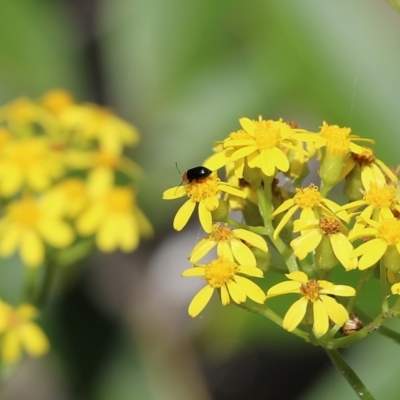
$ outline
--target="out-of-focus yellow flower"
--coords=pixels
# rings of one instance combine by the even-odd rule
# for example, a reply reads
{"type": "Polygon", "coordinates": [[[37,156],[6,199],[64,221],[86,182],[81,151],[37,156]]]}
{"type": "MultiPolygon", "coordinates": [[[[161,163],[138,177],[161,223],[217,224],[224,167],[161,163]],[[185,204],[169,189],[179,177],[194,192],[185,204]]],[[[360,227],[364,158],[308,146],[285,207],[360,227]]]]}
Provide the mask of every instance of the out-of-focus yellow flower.
{"type": "Polygon", "coordinates": [[[212,229],[212,217],[211,212],[218,208],[222,191],[239,197],[244,198],[245,194],[238,188],[224,182],[222,183],[215,172],[207,177],[179,186],[168,189],[163,193],[163,199],[170,200],[186,196],[190,198],[180,208],[175,216],[173,224],[174,228],[179,231],[183,229],[192,214],[197,203],[199,203],[198,213],[200,222],[204,230],[209,234],[212,229]]]}
{"type": "Polygon", "coordinates": [[[354,249],[347,236],[348,232],[344,225],[334,216],[324,216],[318,219],[302,220],[298,220],[294,222],[294,232],[301,232],[301,235],[294,239],[290,244],[294,251],[295,256],[302,260],[311,252],[317,249],[323,237],[328,238],[331,245],[329,253],[333,252],[338,261],[343,265],[346,270],[351,270],[357,268],[357,260],[350,257],[354,249]]]}
{"type": "Polygon", "coordinates": [[[258,248],[265,252],[268,252],[268,248],[264,239],[260,236],[254,233],[244,229],[232,229],[227,226],[227,224],[223,225],[219,223],[213,225],[211,233],[197,244],[193,250],[190,257],[190,262],[195,263],[205,256],[210,250],[217,246],[218,256],[232,260],[236,259],[239,264],[255,267],[257,263],[254,255],[245,243],[258,248]]]}
{"type": "Polygon", "coordinates": [[[47,338],[39,326],[32,321],[37,315],[37,310],[32,306],[28,304],[23,304],[14,309],[14,308],[0,300],[0,333],[3,337],[0,345],[1,359],[6,363],[14,363],[19,360],[23,349],[32,357],[37,357],[43,355],[48,352],[50,346],[47,338]]]}
{"type": "Polygon", "coordinates": [[[44,198],[39,202],[30,197],[27,197],[20,200],[14,201],[5,208],[5,214],[0,220],[0,255],[4,257],[9,257],[18,250],[25,265],[29,267],[37,267],[44,261],[45,251],[45,243],[57,248],[64,248],[70,245],[75,237],[72,229],[62,218],[64,210],[63,205],[56,202],[51,198],[44,198]]]}
{"type": "Polygon", "coordinates": [[[135,195],[134,191],[128,187],[114,187],[105,194],[99,198],[93,199],[91,205],[77,218],[76,225],[78,233],[83,236],[87,236],[95,234],[97,247],[104,252],[111,252],[120,249],[125,252],[130,252],[136,249],[139,243],[140,236],[147,238],[151,236],[153,232],[151,225],[141,210],[137,207],[135,195]]]}
{"type": "Polygon", "coordinates": [[[190,303],[188,311],[190,316],[195,317],[203,310],[210,300],[214,290],[219,290],[222,305],[227,305],[231,303],[231,299],[235,303],[239,304],[245,302],[247,297],[261,305],[265,300],[265,295],[261,288],[253,282],[239,274],[255,277],[263,277],[263,271],[255,267],[241,265],[229,259],[223,257],[219,257],[210,263],[202,265],[196,265],[192,268],[185,270],[182,274],[183,277],[194,277],[201,276],[208,284],[198,292],[190,303]]]}
{"type": "Polygon", "coordinates": [[[67,91],[60,89],[57,89],[46,92],[41,99],[41,103],[43,106],[45,108],[55,115],[59,115],[75,103],[73,96],[67,91]]]}
{"type": "Polygon", "coordinates": [[[313,330],[316,336],[322,336],[329,330],[329,318],[338,326],[343,326],[349,318],[348,313],[345,308],[334,299],[331,295],[336,296],[354,296],[356,293],[353,287],[342,285],[334,285],[333,283],[323,280],[309,280],[306,274],[300,271],[296,271],[285,275],[291,280],[279,283],[270,288],[267,293],[267,299],[284,294],[299,293],[302,297],[294,303],[289,309],[286,314],[283,321],[283,328],[289,331],[294,330],[302,321],[306,314],[307,308],[311,303],[313,312],[313,330]]]}
{"type": "Polygon", "coordinates": [[[312,183],[309,187],[302,189],[296,189],[296,193],[292,198],[287,200],[283,203],[272,213],[271,217],[273,217],[284,211],[288,210],[277,226],[274,233],[274,238],[277,238],[285,225],[297,210],[301,209],[300,220],[304,220],[306,221],[321,217],[320,215],[336,215],[343,220],[347,222],[349,218],[348,214],[344,211],[340,211],[340,206],[334,202],[322,196],[317,186],[312,183]]]}
{"type": "Polygon", "coordinates": [[[108,108],[98,106],[94,104],[87,104],[85,105],[74,105],[65,109],[59,116],[59,117],[64,128],[74,133],[77,142],[80,143],[83,141],[95,141],[99,143],[100,148],[110,153],[122,153],[123,147],[135,145],[139,141],[139,136],[135,127],[127,122],[118,117],[108,108]]]}
{"type": "Polygon", "coordinates": [[[62,176],[65,171],[63,157],[58,153],[52,150],[48,143],[45,139],[37,138],[26,139],[8,142],[0,151],[0,194],[7,197],[12,196],[22,189],[27,188],[40,192],[48,188],[54,181],[62,176]]]}

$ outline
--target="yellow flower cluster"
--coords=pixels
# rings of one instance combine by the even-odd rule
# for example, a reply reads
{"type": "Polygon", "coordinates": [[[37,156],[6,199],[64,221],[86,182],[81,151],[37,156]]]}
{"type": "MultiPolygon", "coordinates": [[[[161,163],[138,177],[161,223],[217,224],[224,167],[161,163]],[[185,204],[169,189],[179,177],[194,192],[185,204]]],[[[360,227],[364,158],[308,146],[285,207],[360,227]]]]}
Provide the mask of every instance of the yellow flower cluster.
{"type": "MultiPolygon", "coordinates": [[[[319,132],[315,133],[299,128],[296,124],[262,119],[240,118],[240,128],[215,144],[214,153],[201,166],[188,170],[183,178],[184,185],[165,190],[163,198],[168,200],[184,197],[188,198],[176,214],[173,225],[176,230],[182,230],[198,204],[199,222],[207,234],[194,248],[189,258],[194,265],[183,272],[183,276],[201,276],[207,284],[194,298],[189,307],[189,314],[196,317],[203,309],[216,288],[219,292],[222,304],[243,303],[248,298],[262,305],[265,300],[283,294],[297,293],[300,297],[290,308],[283,319],[270,317],[289,331],[295,331],[302,322],[309,326],[317,340],[325,335],[333,335],[350,320],[357,299],[355,289],[348,285],[336,285],[327,280],[334,268],[341,266],[347,271],[364,270],[380,264],[382,281],[391,280],[393,294],[400,294],[400,198],[397,189],[397,175],[375,156],[373,150],[357,143],[373,144],[373,141],[351,134],[351,129],[323,123],[319,132]],[[270,287],[265,293],[254,283],[241,275],[260,278],[271,273],[285,274],[289,280],[270,287]],[[315,158],[320,165],[314,182],[304,187],[303,182],[309,171],[308,162],[315,158]],[[275,266],[268,253],[267,241],[282,256],[286,264],[285,270],[275,266]],[[327,197],[335,186],[342,187],[349,203],[340,204],[327,197]],[[217,258],[209,263],[197,264],[214,247],[217,251],[217,258]],[[222,182],[216,172],[224,166],[227,182],[222,182]],[[343,305],[337,296],[354,297],[343,305]]],[[[256,310],[264,315],[272,315],[268,307],[264,305],[256,310]]],[[[359,291],[365,286],[365,276],[359,285],[359,291]]],[[[386,291],[384,283],[380,288],[386,291]]]]}
{"type": "Polygon", "coordinates": [[[30,321],[38,312],[28,303],[40,297],[39,286],[48,287],[48,282],[41,283],[41,278],[46,280],[53,273],[47,273],[46,269],[74,262],[87,256],[95,247],[104,252],[119,250],[126,252],[134,251],[138,246],[140,237],[151,237],[153,228],[136,203],[136,186],[140,168],[124,154],[126,148],[137,145],[139,138],[136,128],[113,113],[110,109],[91,103],[78,103],[67,91],[55,90],[38,99],[20,98],[0,108],[0,199],[2,206],[0,216],[0,258],[4,259],[17,254],[24,267],[29,285],[25,282],[21,285],[33,288],[31,295],[24,294],[20,305],[15,309],[0,300],[0,334],[4,335],[0,349],[4,361],[13,362],[19,359],[22,346],[31,356],[46,353],[49,344],[41,330],[30,321]],[[39,268],[44,268],[44,279],[36,273],[39,268]]]}

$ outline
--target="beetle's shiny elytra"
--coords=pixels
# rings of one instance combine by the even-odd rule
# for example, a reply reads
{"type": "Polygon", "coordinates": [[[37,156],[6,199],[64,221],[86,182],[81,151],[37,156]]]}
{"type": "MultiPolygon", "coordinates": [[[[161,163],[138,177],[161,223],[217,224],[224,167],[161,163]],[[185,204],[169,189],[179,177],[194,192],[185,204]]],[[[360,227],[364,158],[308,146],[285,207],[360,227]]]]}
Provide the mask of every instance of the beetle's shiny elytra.
{"type": "Polygon", "coordinates": [[[212,171],[207,168],[203,166],[199,166],[187,170],[182,176],[182,180],[187,183],[197,182],[198,181],[202,179],[206,178],[211,175],[212,171]]]}

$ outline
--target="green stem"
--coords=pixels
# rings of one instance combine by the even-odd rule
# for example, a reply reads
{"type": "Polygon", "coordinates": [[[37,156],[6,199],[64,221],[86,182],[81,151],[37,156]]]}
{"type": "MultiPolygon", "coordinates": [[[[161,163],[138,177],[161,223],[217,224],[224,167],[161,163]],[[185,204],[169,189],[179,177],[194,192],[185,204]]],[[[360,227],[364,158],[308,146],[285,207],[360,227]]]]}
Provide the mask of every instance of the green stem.
{"type": "Polygon", "coordinates": [[[374,398],[360,379],[349,365],[345,360],[337,349],[331,349],[323,348],[326,352],[332,363],[347,381],[356,393],[360,399],[367,400],[374,400],[374,398]]]}
{"type": "MultiPolygon", "coordinates": [[[[251,305],[244,303],[239,304],[233,303],[237,306],[250,312],[255,313],[262,315],[266,317],[276,324],[282,327],[283,323],[283,319],[269,308],[264,305],[251,305]]],[[[297,328],[290,332],[306,341],[306,342],[310,342],[310,338],[307,333],[297,328]]]]}
{"type": "Polygon", "coordinates": [[[23,301],[30,303],[34,300],[37,285],[38,275],[38,268],[26,268],[25,272],[24,285],[23,301]]]}
{"type": "Polygon", "coordinates": [[[382,306],[386,303],[387,289],[387,271],[385,267],[382,262],[379,263],[380,269],[380,278],[381,298],[381,302],[382,306]]]}
{"type": "Polygon", "coordinates": [[[36,306],[43,306],[47,301],[50,294],[56,271],[56,263],[49,257],[46,264],[44,274],[43,282],[40,291],[35,298],[35,302],[34,302],[36,306]]]}

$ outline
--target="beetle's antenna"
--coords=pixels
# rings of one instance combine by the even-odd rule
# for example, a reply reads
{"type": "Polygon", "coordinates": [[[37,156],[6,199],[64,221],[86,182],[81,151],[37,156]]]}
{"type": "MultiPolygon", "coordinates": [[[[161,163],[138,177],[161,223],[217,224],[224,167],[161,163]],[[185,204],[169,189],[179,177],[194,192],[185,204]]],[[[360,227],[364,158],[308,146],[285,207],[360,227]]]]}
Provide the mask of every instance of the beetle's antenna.
{"type": "MultiPolygon", "coordinates": [[[[181,177],[182,178],[183,178],[183,176],[180,171],[178,167],[177,161],[176,163],[175,161],[175,165],[178,172],[181,177]]],[[[176,193],[176,192],[183,183],[184,181],[184,179],[182,179],[182,180],[178,187],[176,189],[174,193],[175,195],[176,193]]]]}

